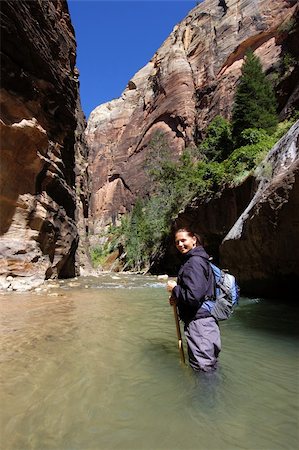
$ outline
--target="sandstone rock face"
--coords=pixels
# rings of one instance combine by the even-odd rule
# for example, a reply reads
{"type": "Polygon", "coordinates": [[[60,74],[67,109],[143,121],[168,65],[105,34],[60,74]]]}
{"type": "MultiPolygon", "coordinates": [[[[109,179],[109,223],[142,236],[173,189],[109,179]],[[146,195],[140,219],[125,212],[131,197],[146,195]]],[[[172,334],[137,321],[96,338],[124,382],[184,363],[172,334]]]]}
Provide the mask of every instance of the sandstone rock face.
{"type": "MultiPolygon", "coordinates": [[[[130,210],[138,196],[144,196],[148,191],[148,181],[144,168],[149,143],[158,130],[163,133],[174,155],[179,155],[184,148],[196,144],[207,124],[218,114],[230,117],[233,97],[246,50],[251,47],[261,59],[265,71],[271,72],[275,66],[281,64],[287,43],[287,47],[298,53],[296,41],[298,34],[289,34],[285,31],[298,12],[297,2],[280,0],[257,0],[249,2],[245,0],[207,0],[193,9],[186,18],[176,27],[149,63],[138,72],[129,82],[121,97],[98,107],[90,115],[86,132],[87,141],[90,149],[90,167],[92,183],[91,209],[94,225],[94,232],[98,232],[102,226],[116,219],[118,215],[130,210]]],[[[280,108],[285,115],[298,101],[298,73],[291,69],[281,86],[280,108]]]]}
{"type": "Polygon", "coordinates": [[[284,296],[285,300],[295,300],[299,277],[299,121],[297,121],[287,134],[279,141],[256,171],[257,180],[259,184],[255,194],[247,207],[241,215],[225,238],[220,248],[222,265],[229,267],[237,276],[245,290],[253,294],[280,296],[284,296]]]}
{"type": "MultiPolygon", "coordinates": [[[[203,203],[195,200],[177,217],[174,227],[190,227],[203,237],[204,245],[208,252],[221,267],[228,268],[237,278],[243,293],[262,296],[282,297],[286,300],[295,300],[294,294],[298,285],[299,279],[299,190],[298,182],[299,174],[299,121],[297,121],[289,131],[273,148],[251,176],[236,188],[226,189],[217,196],[203,203]]],[[[152,268],[154,272],[175,274],[180,262],[178,254],[170,238],[165,252],[152,268]]]]}
{"type": "Polygon", "coordinates": [[[0,187],[1,214],[0,229],[0,273],[3,287],[26,289],[30,283],[36,284],[45,278],[74,276],[78,271],[75,255],[78,242],[78,230],[75,222],[82,216],[83,207],[76,196],[75,185],[81,186],[81,199],[85,204],[86,190],[82,180],[84,169],[82,165],[76,167],[75,158],[85,153],[84,142],[80,140],[84,125],[84,118],[80,109],[78,93],[78,73],[75,67],[76,44],[66,1],[58,0],[46,2],[40,0],[29,2],[8,0],[1,3],[1,38],[2,43],[1,64],[1,160],[0,187]],[[17,277],[25,277],[21,283],[17,277]]]}

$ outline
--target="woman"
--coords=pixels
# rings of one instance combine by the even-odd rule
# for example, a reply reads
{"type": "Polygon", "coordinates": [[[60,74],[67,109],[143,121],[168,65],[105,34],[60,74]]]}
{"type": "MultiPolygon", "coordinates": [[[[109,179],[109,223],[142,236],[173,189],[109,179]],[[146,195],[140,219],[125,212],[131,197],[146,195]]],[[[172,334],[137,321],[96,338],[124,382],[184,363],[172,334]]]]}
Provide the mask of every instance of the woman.
{"type": "Polygon", "coordinates": [[[202,246],[199,237],[186,228],[181,228],[175,234],[175,244],[177,249],[184,256],[184,261],[179,270],[177,282],[168,280],[167,289],[171,294],[169,301],[171,305],[176,304],[178,308],[180,317],[183,321],[185,325],[184,330],[188,346],[188,352],[190,365],[194,370],[209,372],[216,369],[218,355],[221,349],[221,343],[219,327],[215,319],[211,316],[210,312],[212,304],[210,299],[214,296],[214,280],[212,270],[208,261],[209,257],[202,246]]]}

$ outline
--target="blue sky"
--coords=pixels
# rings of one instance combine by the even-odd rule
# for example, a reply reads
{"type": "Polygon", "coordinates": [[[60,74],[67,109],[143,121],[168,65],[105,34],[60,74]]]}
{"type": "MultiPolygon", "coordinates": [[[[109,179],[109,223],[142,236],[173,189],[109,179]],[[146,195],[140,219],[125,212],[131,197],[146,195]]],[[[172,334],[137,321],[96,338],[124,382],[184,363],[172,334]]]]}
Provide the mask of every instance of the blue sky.
{"type": "Polygon", "coordinates": [[[69,8],[73,25],[75,29],[77,44],[77,66],[80,72],[80,89],[82,108],[87,118],[92,110],[97,106],[120,96],[132,76],[149,61],[171,32],[174,26],[186,17],[190,10],[196,6],[197,1],[181,0],[137,0],[133,1],[121,0],[68,0],[69,8]]]}

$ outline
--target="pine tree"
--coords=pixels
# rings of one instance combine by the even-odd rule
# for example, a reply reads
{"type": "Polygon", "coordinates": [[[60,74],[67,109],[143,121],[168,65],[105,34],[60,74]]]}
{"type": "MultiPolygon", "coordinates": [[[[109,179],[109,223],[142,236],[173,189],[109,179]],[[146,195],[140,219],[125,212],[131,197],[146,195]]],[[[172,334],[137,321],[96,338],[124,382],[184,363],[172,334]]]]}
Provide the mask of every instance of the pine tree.
{"type": "Polygon", "coordinates": [[[232,124],[233,136],[237,145],[240,144],[242,131],[249,128],[259,128],[271,133],[275,130],[278,120],[276,110],[276,99],[271,85],[263,72],[261,63],[258,57],[250,50],[246,55],[245,61],[242,67],[242,74],[236,91],[232,115],[232,124]]]}
{"type": "Polygon", "coordinates": [[[207,128],[205,137],[199,147],[200,152],[204,154],[208,161],[215,161],[220,162],[226,159],[233,150],[233,146],[231,132],[231,127],[229,122],[223,117],[218,115],[211,122],[207,128]]]}

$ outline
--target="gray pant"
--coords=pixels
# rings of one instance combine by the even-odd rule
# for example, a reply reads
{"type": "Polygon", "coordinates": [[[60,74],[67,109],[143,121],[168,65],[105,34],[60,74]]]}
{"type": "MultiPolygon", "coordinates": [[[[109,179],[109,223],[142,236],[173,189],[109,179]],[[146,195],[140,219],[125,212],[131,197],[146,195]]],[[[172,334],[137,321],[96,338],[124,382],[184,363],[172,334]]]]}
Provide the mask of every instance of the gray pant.
{"type": "Polygon", "coordinates": [[[221,349],[221,343],[219,327],[213,317],[206,318],[203,318],[192,321],[185,327],[185,334],[188,346],[189,364],[195,370],[201,370],[207,372],[216,369],[218,355],[221,349]]]}

